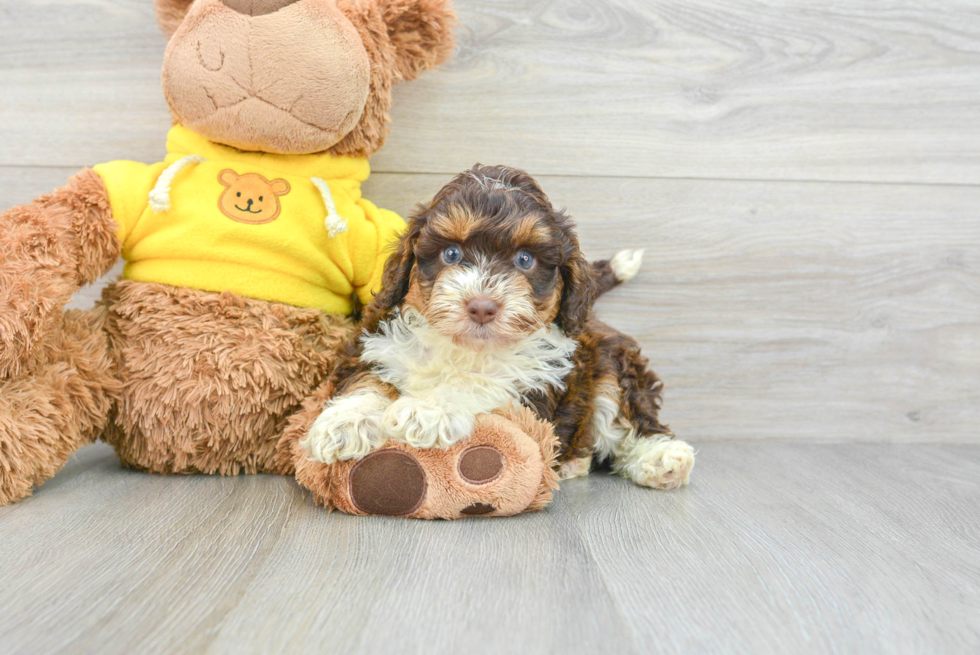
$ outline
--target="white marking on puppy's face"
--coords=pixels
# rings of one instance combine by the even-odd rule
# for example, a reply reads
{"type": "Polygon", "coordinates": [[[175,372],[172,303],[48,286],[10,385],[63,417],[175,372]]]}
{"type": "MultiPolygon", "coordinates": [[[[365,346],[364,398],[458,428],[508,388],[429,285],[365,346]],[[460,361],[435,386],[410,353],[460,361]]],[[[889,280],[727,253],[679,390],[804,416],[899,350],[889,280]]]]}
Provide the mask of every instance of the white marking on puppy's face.
{"type": "Polygon", "coordinates": [[[474,265],[454,266],[443,271],[434,284],[429,301],[423,314],[431,327],[441,334],[452,339],[455,343],[476,349],[494,348],[509,345],[543,327],[535,306],[531,290],[526,279],[519,273],[491,273],[485,260],[474,265]],[[482,323],[474,319],[469,308],[473,302],[489,303],[496,313],[491,320],[482,323]]]}

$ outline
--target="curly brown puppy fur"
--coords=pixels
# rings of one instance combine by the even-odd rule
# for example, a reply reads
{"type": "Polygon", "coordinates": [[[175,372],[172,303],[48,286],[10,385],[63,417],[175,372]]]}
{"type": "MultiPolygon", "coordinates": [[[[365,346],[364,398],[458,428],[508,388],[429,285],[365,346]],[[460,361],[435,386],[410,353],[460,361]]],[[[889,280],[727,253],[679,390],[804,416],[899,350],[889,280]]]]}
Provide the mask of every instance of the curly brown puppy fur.
{"type": "Polygon", "coordinates": [[[470,434],[475,416],[517,399],[554,424],[561,444],[559,459],[564,476],[579,475],[604,462],[641,485],[670,489],[687,483],[695,460],[690,445],[675,439],[658,418],[662,386],[633,339],[595,320],[591,310],[599,290],[596,273],[581,254],[571,218],[556,208],[528,174],[512,168],[478,166],[459,175],[411,217],[407,231],[385,269],[383,289],[364,313],[364,334],[347,344],[345,358],[332,375],[336,393],[301,444],[314,460],[325,462],[361,457],[390,438],[418,447],[449,447],[470,434]]]}

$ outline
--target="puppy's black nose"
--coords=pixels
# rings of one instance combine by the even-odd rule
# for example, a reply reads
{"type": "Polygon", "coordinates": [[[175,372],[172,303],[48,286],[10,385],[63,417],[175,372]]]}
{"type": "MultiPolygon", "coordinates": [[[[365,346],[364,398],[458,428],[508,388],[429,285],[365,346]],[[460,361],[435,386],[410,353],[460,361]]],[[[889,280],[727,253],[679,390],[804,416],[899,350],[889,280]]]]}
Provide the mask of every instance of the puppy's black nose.
{"type": "Polygon", "coordinates": [[[467,303],[466,310],[471,320],[481,325],[489,323],[493,321],[499,311],[499,305],[494,301],[484,298],[476,298],[471,300],[467,303]]]}

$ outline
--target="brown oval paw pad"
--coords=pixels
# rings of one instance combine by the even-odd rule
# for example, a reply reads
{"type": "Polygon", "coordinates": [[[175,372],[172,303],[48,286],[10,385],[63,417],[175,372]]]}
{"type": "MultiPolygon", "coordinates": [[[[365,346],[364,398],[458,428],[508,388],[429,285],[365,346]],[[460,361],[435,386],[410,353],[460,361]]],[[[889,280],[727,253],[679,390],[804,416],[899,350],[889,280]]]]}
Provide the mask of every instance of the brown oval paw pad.
{"type": "Polygon", "coordinates": [[[396,516],[411,514],[421,506],[426,496],[426,476],[420,464],[410,454],[397,450],[382,450],[368,455],[355,465],[350,474],[350,494],[352,502],[357,509],[368,514],[396,516]]]}
{"type": "Polygon", "coordinates": [[[475,446],[464,451],[461,455],[458,462],[458,471],[461,478],[471,484],[479,485],[486,484],[496,479],[503,473],[505,466],[505,461],[502,453],[493,447],[487,446],[475,446]]]}
{"type": "Polygon", "coordinates": [[[489,513],[494,511],[496,508],[492,505],[484,503],[474,503],[459,511],[463,514],[470,515],[480,515],[489,513]]]}

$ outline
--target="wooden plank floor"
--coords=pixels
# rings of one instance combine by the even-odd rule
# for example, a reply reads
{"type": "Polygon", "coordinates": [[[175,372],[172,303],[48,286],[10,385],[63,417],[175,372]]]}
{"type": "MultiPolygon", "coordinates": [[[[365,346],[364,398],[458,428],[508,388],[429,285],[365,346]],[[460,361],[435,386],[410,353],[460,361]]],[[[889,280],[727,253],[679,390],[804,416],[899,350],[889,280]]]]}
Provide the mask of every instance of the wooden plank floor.
{"type": "Polygon", "coordinates": [[[751,653],[976,653],[980,633],[980,446],[757,443],[704,445],[693,485],[673,494],[646,490],[604,474],[566,482],[554,503],[542,513],[509,519],[430,522],[326,514],[286,477],[155,476],[122,469],[107,445],[90,446],[30,500],[0,510],[0,642],[4,653],[50,652],[151,653],[159,652],[520,653],[744,652],[751,653]]]}
{"type": "MultiPolygon", "coordinates": [[[[600,317],[637,337],[667,385],[664,419],[701,450],[692,486],[676,493],[649,492],[604,475],[567,483],[545,513],[505,520],[428,523],[327,515],[288,478],[158,477],[122,470],[105,445],[90,446],[28,501],[0,510],[0,652],[501,652],[980,653],[980,189],[980,9],[962,0],[763,1],[733,0],[459,0],[458,52],[451,64],[395,91],[393,135],[375,159],[365,196],[403,214],[476,161],[525,167],[577,220],[586,253],[599,258],[626,246],[647,248],[640,277],[600,301],[600,317]]],[[[0,204],[7,208],[58,186],[80,167],[113,159],[160,160],[170,118],[158,84],[163,47],[148,0],[0,0],[0,204]]],[[[78,294],[73,306],[90,306],[104,282],[78,294]]]]}

